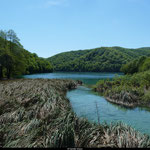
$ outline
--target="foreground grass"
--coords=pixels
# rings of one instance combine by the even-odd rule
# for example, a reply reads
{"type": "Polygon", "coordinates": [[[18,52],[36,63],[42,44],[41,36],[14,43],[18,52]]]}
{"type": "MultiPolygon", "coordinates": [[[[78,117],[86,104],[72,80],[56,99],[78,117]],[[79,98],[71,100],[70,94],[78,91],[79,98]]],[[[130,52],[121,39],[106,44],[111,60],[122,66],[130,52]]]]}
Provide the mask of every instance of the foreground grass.
{"type": "Polygon", "coordinates": [[[150,71],[144,71],[146,72],[136,73],[132,75],[126,75],[121,77],[117,77],[112,81],[106,80],[102,80],[98,82],[94,89],[98,92],[104,95],[108,101],[119,104],[131,107],[141,106],[145,106],[150,107],[150,71]]]}
{"type": "Polygon", "coordinates": [[[67,90],[76,88],[77,84],[75,81],[69,80],[43,79],[19,79],[21,80],[5,81],[0,82],[0,95],[1,93],[0,102],[0,147],[150,147],[150,141],[149,137],[138,132],[126,125],[122,123],[117,123],[109,125],[105,124],[101,125],[90,123],[85,119],[78,118],[73,112],[70,105],[69,101],[66,97],[67,90]]]}

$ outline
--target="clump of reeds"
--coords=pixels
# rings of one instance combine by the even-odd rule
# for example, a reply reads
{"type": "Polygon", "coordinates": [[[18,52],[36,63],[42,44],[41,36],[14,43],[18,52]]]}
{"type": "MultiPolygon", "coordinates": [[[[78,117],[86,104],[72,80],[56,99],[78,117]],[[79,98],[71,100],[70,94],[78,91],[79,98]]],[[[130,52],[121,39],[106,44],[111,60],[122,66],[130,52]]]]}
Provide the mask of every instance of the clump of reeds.
{"type": "Polygon", "coordinates": [[[146,148],[150,147],[150,140],[149,136],[145,135],[144,135],[127,125],[121,122],[116,122],[118,123],[112,123],[109,125],[105,124],[103,125],[104,137],[104,142],[106,145],[109,144],[119,148],[146,148]]]}
{"type": "Polygon", "coordinates": [[[150,84],[150,78],[149,80],[150,71],[144,71],[146,72],[136,73],[132,75],[126,75],[121,77],[117,77],[113,80],[112,81],[108,80],[100,80],[93,89],[108,98],[106,99],[111,102],[123,105],[129,107],[135,107],[141,105],[150,106],[150,98],[149,94],[150,84]]]}

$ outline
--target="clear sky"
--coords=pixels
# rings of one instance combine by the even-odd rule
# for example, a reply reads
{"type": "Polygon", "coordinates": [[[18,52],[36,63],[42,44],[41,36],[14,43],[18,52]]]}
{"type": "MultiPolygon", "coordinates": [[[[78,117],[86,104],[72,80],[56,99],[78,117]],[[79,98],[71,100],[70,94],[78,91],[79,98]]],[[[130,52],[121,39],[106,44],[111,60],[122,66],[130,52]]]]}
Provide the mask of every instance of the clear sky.
{"type": "Polygon", "coordinates": [[[104,46],[120,46],[128,48],[150,47],[150,0],[0,0],[0,29],[4,30],[13,29],[17,34],[21,41],[20,41],[24,48],[30,51],[38,54],[38,56],[46,58],[61,52],[73,50],[86,49],[94,48],[104,46]]]}

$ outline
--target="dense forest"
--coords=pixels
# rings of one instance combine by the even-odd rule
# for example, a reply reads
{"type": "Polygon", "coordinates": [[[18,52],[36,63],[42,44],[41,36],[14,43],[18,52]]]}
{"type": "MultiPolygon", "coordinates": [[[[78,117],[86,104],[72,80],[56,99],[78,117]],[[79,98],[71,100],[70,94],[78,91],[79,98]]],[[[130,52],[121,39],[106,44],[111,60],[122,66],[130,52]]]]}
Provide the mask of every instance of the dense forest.
{"type": "Polygon", "coordinates": [[[123,65],[121,68],[121,71],[125,73],[126,74],[133,74],[137,72],[141,72],[145,71],[150,70],[150,57],[142,56],[142,57],[135,59],[135,60],[123,65]]]}
{"type": "Polygon", "coordinates": [[[54,68],[54,71],[68,71],[87,72],[120,72],[120,69],[122,65],[127,63],[134,59],[138,58],[142,56],[150,56],[150,47],[141,48],[135,49],[130,49],[119,47],[103,47],[99,48],[86,50],[82,50],[66,52],[58,54],[47,59],[47,60],[51,62],[54,68]]]}
{"type": "Polygon", "coordinates": [[[16,34],[13,30],[5,31],[1,30],[0,33],[0,78],[6,77],[8,78],[13,77],[19,75],[26,74],[39,73],[52,72],[53,70],[52,65],[47,60],[43,58],[39,58],[35,53],[31,53],[23,48],[19,41],[20,41],[16,34]]]}

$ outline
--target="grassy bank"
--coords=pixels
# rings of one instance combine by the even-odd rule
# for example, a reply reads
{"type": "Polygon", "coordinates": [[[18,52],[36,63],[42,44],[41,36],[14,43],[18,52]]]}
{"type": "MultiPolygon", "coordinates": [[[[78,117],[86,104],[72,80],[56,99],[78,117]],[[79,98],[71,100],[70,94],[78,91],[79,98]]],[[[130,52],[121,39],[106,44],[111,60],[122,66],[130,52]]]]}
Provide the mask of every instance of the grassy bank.
{"type": "Polygon", "coordinates": [[[130,107],[142,106],[146,106],[150,107],[150,71],[144,71],[146,72],[136,73],[132,75],[126,75],[121,77],[117,77],[112,81],[107,80],[105,81],[103,80],[98,82],[95,87],[94,90],[104,95],[108,101],[130,107]]]}
{"type": "Polygon", "coordinates": [[[75,89],[78,83],[74,81],[70,80],[46,79],[17,79],[19,80],[5,81],[0,81],[0,95],[1,93],[0,102],[0,147],[150,147],[150,141],[149,137],[138,132],[126,125],[121,123],[117,123],[109,125],[106,124],[100,125],[88,122],[87,120],[77,117],[73,112],[69,101],[66,97],[67,90],[75,89]]]}

